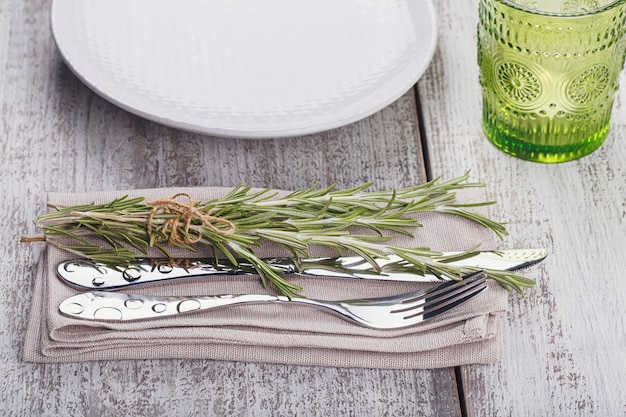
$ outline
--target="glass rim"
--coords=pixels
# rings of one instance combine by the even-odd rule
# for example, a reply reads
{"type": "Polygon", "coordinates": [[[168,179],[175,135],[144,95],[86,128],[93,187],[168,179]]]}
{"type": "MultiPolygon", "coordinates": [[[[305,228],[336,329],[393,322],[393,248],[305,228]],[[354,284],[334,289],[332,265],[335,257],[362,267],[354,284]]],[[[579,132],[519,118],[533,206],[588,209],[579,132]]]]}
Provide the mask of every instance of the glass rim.
{"type": "Polygon", "coordinates": [[[603,12],[616,6],[620,3],[626,2],[626,0],[615,0],[605,5],[588,11],[568,13],[556,12],[543,11],[535,9],[530,8],[522,5],[518,3],[514,0],[496,0],[521,11],[532,14],[553,17],[561,18],[580,17],[585,17],[598,14],[603,12]]]}

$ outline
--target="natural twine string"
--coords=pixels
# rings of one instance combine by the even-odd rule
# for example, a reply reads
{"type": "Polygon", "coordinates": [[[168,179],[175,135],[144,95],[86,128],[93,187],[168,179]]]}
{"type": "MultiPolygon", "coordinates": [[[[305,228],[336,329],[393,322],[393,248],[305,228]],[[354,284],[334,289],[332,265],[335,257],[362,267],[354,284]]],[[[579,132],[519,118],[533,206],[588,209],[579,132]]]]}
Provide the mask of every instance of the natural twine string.
{"type": "MultiPolygon", "coordinates": [[[[213,216],[198,209],[190,196],[185,193],[178,193],[168,199],[162,199],[147,203],[152,209],[148,217],[147,226],[148,235],[151,237],[153,233],[153,225],[154,217],[159,214],[173,214],[177,216],[165,219],[160,231],[166,236],[168,236],[168,246],[177,243],[191,244],[198,242],[202,237],[201,232],[190,232],[190,227],[194,219],[199,220],[203,226],[220,235],[228,235],[234,233],[235,229],[234,223],[228,220],[217,216],[213,216]],[[180,197],[186,197],[188,202],[176,201],[180,197]],[[223,228],[216,227],[215,222],[227,226],[223,228]],[[179,230],[182,221],[182,226],[183,236],[180,235],[179,230]]],[[[161,237],[157,237],[158,242],[161,237]]]]}

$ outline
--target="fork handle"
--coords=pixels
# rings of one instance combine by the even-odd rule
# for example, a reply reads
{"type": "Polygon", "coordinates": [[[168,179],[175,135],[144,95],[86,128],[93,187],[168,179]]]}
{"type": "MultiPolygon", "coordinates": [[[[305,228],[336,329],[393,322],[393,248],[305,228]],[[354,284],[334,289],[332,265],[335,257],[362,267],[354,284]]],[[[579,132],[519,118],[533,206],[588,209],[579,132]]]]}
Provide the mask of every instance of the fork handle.
{"type": "MultiPolygon", "coordinates": [[[[97,291],[82,293],[68,298],[60,304],[59,309],[62,313],[68,316],[90,320],[106,320],[123,321],[145,319],[175,315],[183,313],[247,303],[286,302],[291,300],[284,296],[255,294],[204,296],[192,297],[162,296],[152,296],[134,295],[110,292],[97,291]]],[[[295,298],[290,301],[296,301],[305,300],[295,298]]]]}

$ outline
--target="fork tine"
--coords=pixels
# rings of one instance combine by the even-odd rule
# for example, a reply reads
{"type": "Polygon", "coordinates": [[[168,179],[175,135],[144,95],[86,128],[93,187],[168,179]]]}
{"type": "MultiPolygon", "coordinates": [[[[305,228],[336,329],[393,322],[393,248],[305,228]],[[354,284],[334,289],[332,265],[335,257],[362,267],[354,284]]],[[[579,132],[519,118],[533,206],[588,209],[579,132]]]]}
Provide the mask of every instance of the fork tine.
{"type": "Polygon", "coordinates": [[[392,312],[398,312],[407,311],[423,305],[428,302],[432,302],[446,297],[447,296],[455,294],[455,292],[462,291],[462,289],[482,279],[485,275],[483,271],[479,271],[474,273],[466,275],[460,280],[450,280],[432,287],[428,290],[416,293],[411,296],[407,296],[399,302],[404,306],[392,312]]]}
{"type": "Polygon", "coordinates": [[[393,310],[391,313],[406,313],[409,314],[403,318],[407,320],[418,317],[423,320],[435,317],[453,308],[466,302],[483,291],[487,288],[486,279],[486,274],[482,271],[465,276],[462,281],[453,281],[440,285],[436,290],[429,293],[424,296],[412,298],[406,301],[403,308],[393,310]]]}
{"type": "Polygon", "coordinates": [[[433,296],[427,296],[424,303],[424,309],[433,309],[445,303],[450,299],[457,296],[470,291],[486,283],[486,274],[481,272],[476,275],[470,276],[457,283],[458,285],[449,287],[447,292],[443,292],[433,296]]]}
{"type": "Polygon", "coordinates": [[[462,293],[457,295],[454,297],[447,300],[443,303],[439,303],[434,307],[426,307],[422,314],[424,320],[426,320],[440,315],[470,300],[488,288],[486,279],[479,281],[479,285],[473,287],[462,293]]]}

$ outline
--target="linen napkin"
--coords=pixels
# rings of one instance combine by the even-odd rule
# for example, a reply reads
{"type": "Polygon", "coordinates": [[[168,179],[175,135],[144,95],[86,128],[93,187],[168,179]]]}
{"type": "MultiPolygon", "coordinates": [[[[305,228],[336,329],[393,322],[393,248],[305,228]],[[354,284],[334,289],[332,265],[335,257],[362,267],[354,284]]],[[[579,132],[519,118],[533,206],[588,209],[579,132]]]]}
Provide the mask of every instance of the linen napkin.
{"type": "MultiPolygon", "coordinates": [[[[38,266],[31,311],[25,339],[23,359],[30,362],[74,362],[99,360],[184,358],[326,366],[401,369],[427,369],[477,363],[492,363],[498,361],[497,316],[507,310],[507,291],[490,281],[489,289],[470,301],[439,317],[412,327],[390,330],[371,329],[353,324],[324,311],[301,305],[277,304],[233,306],[204,312],[142,321],[122,322],[88,321],[60,315],[58,308],[63,299],[80,292],[64,284],[56,275],[56,263],[72,256],[67,253],[48,244],[38,266]]],[[[480,243],[482,250],[493,249],[494,237],[491,232],[465,219],[443,214],[425,213],[418,216],[423,227],[414,230],[414,237],[394,236],[393,244],[410,247],[425,246],[441,251],[464,250],[480,243]]],[[[303,292],[307,297],[332,300],[386,296],[419,290],[434,284],[344,279],[325,277],[300,277],[295,275],[287,278],[305,287],[303,292]]],[[[257,276],[220,276],[146,285],[123,290],[128,293],[152,295],[187,295],[273,293],[272,288],[263,288],[257,276]]],[[[153,189],[79,194],[48,194],[49,205],[70,205],[106,202],[124,195],[145,197],[149,201],[170,197],[178,193],[186,193],[199,202],[226,195],[228,188],[200,188],[153,189]]],[[[283,249],[273,245],[265,245],[257,251],[261,257],[288,256],[283,249]]],[[[476,201],[480,196],[473,191],[463,193],[462,202],[476,201]]],[[[334,252],[314,248],[311,256],[337,256],[334,252]]]]}

